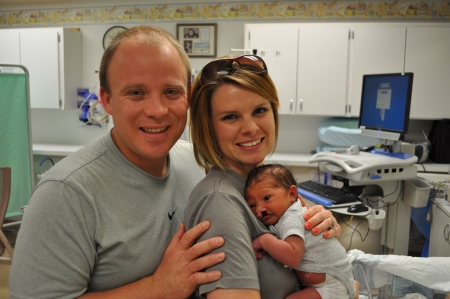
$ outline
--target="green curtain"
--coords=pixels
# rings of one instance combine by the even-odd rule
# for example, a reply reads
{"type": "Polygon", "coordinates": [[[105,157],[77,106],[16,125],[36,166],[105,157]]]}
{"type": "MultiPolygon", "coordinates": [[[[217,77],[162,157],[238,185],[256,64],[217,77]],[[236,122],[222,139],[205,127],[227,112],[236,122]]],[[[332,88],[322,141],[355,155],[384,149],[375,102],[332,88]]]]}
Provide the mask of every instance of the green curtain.
{"type": "Polygon", "coordinates": [[[6,217],[11,217],[21,215],[19,208],[28,204],[31,194],[33,186],[32,149],[31,143],[28,89],[28,74],[10,73],[0,73],[0,166],[10,166],[12,174],[11,193],[6,217]]]}

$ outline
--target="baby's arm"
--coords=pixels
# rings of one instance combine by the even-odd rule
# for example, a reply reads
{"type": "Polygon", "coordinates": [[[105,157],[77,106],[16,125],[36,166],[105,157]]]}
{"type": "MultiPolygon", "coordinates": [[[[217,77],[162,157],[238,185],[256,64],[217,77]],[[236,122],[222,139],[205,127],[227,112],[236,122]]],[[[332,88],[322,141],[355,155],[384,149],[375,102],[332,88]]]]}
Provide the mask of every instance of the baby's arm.
{"type": "Polygon", "coordinates": [[[294,235],[289,236],[285,240],[281,240],[271,234],[267,233],[257,237],[253,241],[253,246],[257,259],[262,258],[262,251],[269,253],[274,259],[281,263],[290,267],[294,267],[300,264],[303,256],[304,250],[304,240],[298,236],[294,235]]]}

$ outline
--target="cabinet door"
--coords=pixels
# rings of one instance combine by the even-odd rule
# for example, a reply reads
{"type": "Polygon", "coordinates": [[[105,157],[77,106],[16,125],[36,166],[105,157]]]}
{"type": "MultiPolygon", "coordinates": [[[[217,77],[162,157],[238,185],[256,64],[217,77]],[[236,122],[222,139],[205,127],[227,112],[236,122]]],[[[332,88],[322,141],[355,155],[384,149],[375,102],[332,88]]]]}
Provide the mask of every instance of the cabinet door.
{"type": "Polygon", "coordinates": [[[331,25],[321,25],[300,27],[299,36],[297,96],[297,114],[340,116],[345,116],[346,93],[349,38],[349,29],[346,27],[339,27],[331,25]]]}
{"type": "Polygon", "coordinates": [[[277,89],[280,103],[279,114],[295,114],[295,110],[297,67],[297,52],[298,30],[296,26],[283,26],[283,24],[256,24],[253,26],[247,25],[248,32],[246,33],[248,37],[248,41],[246,48],[257,50],[257,54],[263,58],[268,68],[268,72],[274,82],[277,89]]]}
{"type": "Polygon", "coordinates": [[[440,257],[450,257],[450,219],[440,208],[433,204],[432,209],[432,215],[433,215],[431,228],[430,235],[430,239],[429,256],[440,257]]]}
{"type": "Polygon", "coordinates": [[[352,64],[350,102],[350,116],[359,116],[360,110],[360,105],[362,89],[362,79],[364,74],[400,73],[404,71],[404,60],[406,31],[406,27],[355,27],[352,35],[353,47],[352,64]]]}
{"type": "Polygon", "coordinates": [[[450,117],[450,106],[449,102],[450,88],[449,80],[450,76],[450,61],[449,57],[450,49],[450,28],[428,27],[408,27],[407,32],[405,67],[405,71],[414,73],[414,77],[410,117],[418,119],[438,119],[450,117]]]}
{"type": "Polygon", "coordinates": [[[28,70],[30,75],[30,104],[31,108],[47,108],[60,109],[60,104],[59,69],[59,56],[58,31],[49,30],[25,30],[20,32],[21,62],[28,70]]]}
{"type": "MultiPolygon", "coordinates": [[[[9,64],[20,64],[20,49],[19,32],[15,30],[0,30],[0,63],[9,64]]],[[[3,72],[16,73],[20,72],[20,69],[8,67],[0,67],[0,71],[3,72]]]]}

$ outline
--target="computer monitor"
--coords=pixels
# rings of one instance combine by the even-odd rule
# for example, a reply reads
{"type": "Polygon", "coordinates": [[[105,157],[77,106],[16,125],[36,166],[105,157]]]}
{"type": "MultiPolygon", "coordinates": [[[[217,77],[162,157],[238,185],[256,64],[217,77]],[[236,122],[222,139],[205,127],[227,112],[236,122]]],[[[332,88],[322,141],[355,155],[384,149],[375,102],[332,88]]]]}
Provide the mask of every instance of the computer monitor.
{"type": "Polygon", "coordinates": [[[400,151],[399,146],[400,142],[408,130],[409,118],[413,79],[413,73],[392,73],[388,74],[379,74],[363,75],[363,81],[359,121],[359,126],[362,135],[376,137],[385,140],[385,144],[391,146],[391,151],[396,152],[400,151]]]}

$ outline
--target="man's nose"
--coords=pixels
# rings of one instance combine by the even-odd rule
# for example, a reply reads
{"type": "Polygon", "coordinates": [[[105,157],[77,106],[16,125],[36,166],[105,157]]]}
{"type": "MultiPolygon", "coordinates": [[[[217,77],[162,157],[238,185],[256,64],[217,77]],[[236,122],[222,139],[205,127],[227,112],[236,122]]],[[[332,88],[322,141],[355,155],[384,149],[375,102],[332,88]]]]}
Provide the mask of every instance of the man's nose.
{"type": "Polygon", "coordinates": [[[145,112],[147,116],[157,117],[162,117],[168,114],[168,109],[165,103],[164,99],[163,99],[158,96],[154,95],[155,96],[149,96],[145,101],[145,112]]]}

